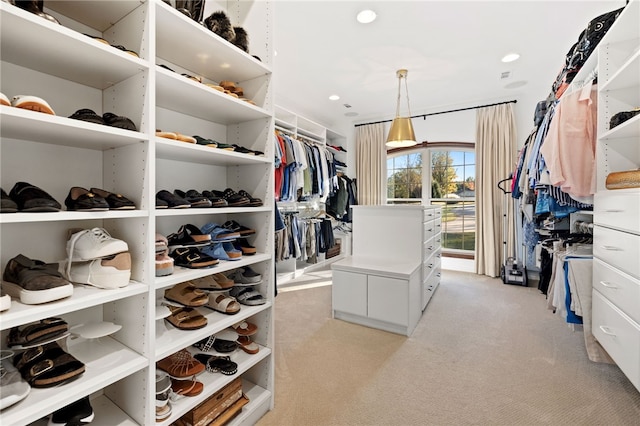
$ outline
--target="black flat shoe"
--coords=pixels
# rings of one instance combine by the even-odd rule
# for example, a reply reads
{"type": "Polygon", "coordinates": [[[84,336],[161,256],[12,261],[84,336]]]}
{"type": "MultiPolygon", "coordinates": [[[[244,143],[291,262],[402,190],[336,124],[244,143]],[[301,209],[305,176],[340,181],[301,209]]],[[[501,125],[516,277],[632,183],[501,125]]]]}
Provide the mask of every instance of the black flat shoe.
{"type": "Polygon", "coordinates": [[[18,208],[16,203],[12,200],[4,190],[4,189],[0,188],[1,200],[0,209],[0,213],[16,213],[18,208]]]}
{"type": "Polygon", "coordinates": [[[61,210],[61,204],[54,199],[53,197],[43,190],[26,182],[17,182],[10,192],[9,196],[17,205],[19,211],[28,212],[56,212],[61,210]]]}
{"type": "Polygon", "coordinates": [[[90,109],[79,109],[68,118],[84,121],[90,122],[98,124],[105,125],[105,120],[99,115],[90,109]]]}
{"type": "Polygon", "coordinates": [[[129,118],[122,116],[117,116],[116,114],[109,112],[103,114],[103,118],[106,124],[110,126],[130,130],[137,131],[135,124],[129,118]]]}
{"type": "Polygon", "coordinates": [[[105,199],[92,192],[80,187],[72,187],[65,201],[66,208],[70,211],[105,211],[109,210],[109,205],[105,199]]]}
{"type": "Polygon", "coordinates": [[[118,193],[113,193],[102,189],[96,188],[91,188],[90,191],[100,197],[104,198],[107,202],[110,210],[130,210],[135,209],[135,203],[118,193]]]}
{"type": "MultiPolygon", "coordinates": [[[[156,199],[165,202],[168,208],[176,209],[179,208],[191,208],[191,203],[185,199],[174,194],[166,190],[160,190],[156,195],[156,199]]],[[[158,208],[167,208],[162,206],[158,208]]],[[[155,204],[158,205],[158,200],[155,204]]]]}

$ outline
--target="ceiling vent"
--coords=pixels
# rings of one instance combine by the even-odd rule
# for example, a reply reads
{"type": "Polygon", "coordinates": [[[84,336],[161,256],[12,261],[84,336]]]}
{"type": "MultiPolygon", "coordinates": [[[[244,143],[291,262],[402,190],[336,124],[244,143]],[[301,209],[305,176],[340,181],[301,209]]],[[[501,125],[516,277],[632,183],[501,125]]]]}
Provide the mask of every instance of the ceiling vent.
{"type": "Polygon", "coordinates": [[[349,104],[345,103],[346,104],[343,104],[345,108],[349,108],[353,107],[349,104]]]}
{"type": "Polygon", "coordinates": [[[511,71],[504,71],[503,73],[502,71],[500,78],[501,80],[508,79],[510,77],[511,73],[511,71]]]}

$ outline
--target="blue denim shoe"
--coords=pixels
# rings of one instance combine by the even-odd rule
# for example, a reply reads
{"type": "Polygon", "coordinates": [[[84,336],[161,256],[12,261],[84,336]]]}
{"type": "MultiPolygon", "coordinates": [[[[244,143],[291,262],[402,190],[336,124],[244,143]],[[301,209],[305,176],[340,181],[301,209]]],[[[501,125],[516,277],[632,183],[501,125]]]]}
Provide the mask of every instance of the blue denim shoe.
{"type": "Polygon", "coordinates": [[[201,232],[205,234],[209,234],[211,237],[211,241],[221,242],[228,241],[232,241],[240,237],[240,233],[226,228],[218,224],[210,222],[206,224],[201,227],[201,232]]]}
{"type": "Polygon", "coordinates": [[[223,242],[222,245],[229,258],[229,260],[240,260],[242,257],[242,251],[238,249],[236,249],[232,242],[223,242]]]}
{"type": "Polygon", "coordinates": [[[215,259],[222,260],[231,260],[231,259],[223,247],[223,243],[219,242],[216,242],[205,247],[201,248],[201,252],[215,259]]]}

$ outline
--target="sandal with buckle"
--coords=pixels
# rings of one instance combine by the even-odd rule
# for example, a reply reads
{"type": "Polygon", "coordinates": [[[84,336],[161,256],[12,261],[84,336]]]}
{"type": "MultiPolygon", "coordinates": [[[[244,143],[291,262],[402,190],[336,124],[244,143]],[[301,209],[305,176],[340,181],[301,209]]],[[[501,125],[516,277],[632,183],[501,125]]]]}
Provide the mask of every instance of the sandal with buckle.
{"type": "Polygon", "coordinates": [[[168,300],[181,304],[188,307],[195,307],[204,306],[208,301],[208,295],[203,291],[194,286],[189,280],[178,284],[169,289],[165,290],[164,297],[168,300]]]}
{"type": "Polygon", "coordinates": [[[39,345],[46,342],[51,342],[69,335],[69,330],[68,323],[61,318],[51,317],[35,322],[15,327],[11,329],[7,338],[7,344],[10,348],[19,349],[27,348],[35,345],[39,345]]]}
{"type": "Polygon", "coordinates": [[[80,377],[85,372],[85,365],[70,354],[64,351],[57,343],[53,342],[43,346],[38,346],[27,350],[14,357],[13,363],[20,372],[24,379],[34,388],[43,388],[55,386],[72,381],[80,377]]]}
{"type": "Polygon", "coordinates": [[[196,247],[180,247],[172,251],[170,255],[174,260],[174,264],[178,266],[194,269],[207,268],[217,265],[219,260],[200,252],[200,250],[196,247]]]}
{"type": "Polygon", "coordinates": [[[194,308],[166,305],[172,313],[170,315],[164,318],[164,319],[175,327],[182,330],[194,330],[202,328],[206,326],[208,322],[208,320],[194,308]]]}
{"type": "Polygon", "coordinates": [[[209,296],[209,301],[205,306],[223,314],[232,315],[237,314],[241,309],[240,305],[235,298],[222,294],[212,293],[209,296]]]}
{"type": "Polygon", "coordinates": [[[178,231],[167,236],[169,250],[182,247],[198,247],[205,246],[211,243],[212,239],[209,233],[202,232],[199,228],[191,224],[185,224],[180,227],[178,231]]]}

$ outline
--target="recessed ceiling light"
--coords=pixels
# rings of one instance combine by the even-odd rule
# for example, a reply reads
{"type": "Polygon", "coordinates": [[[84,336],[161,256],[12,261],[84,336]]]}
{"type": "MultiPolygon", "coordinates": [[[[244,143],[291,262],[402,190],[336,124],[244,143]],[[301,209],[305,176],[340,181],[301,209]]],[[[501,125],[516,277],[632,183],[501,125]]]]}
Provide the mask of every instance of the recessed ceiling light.
{"type": "Polygon", "coordinates": [[[518,59],[519,59],[520,55],[516,53],[509,53],[503,57],[501,61],[505,63],[507,63],[515,61],[518,59]]]}
{"type": "Polygon", "coordinates": [[[357,18],[358,22],[365,24],[371,23],[375,20],[377,16],[375,12],[367,9],[368,10],[363,10],[357,14],[357,18]]]}
{"type": "Polygon", "coordinates": [[[329,99],[333,101],[339,100],[340,98],[339,96],[334,94],[334,95],[329,96],[329,99]]]}

